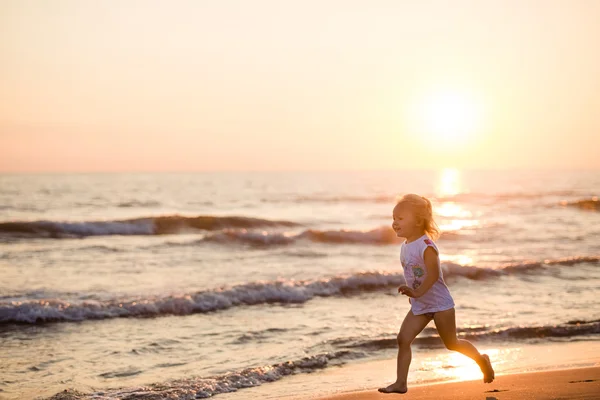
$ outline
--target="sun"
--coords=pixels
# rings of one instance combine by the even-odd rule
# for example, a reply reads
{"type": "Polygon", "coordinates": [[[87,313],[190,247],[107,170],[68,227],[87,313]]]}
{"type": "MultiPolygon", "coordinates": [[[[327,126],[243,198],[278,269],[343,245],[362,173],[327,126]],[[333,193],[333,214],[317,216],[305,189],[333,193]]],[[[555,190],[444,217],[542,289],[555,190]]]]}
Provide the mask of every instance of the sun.
{"type": "Polygon", "coordinates": [[[483,114],[482,103],[466,92],[450,90],[427,93],[417,100],[409,111],[410,130],[422,136],[428,141],[439,142],[445,146],[466,144],[481,128],[483,114]]]}

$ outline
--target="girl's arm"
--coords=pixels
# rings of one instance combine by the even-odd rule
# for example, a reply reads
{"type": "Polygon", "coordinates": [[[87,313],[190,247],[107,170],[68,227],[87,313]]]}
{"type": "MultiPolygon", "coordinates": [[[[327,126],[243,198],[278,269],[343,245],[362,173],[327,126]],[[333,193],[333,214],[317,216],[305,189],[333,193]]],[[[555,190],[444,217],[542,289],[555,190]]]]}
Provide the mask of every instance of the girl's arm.
{"type": "Polygon", "coordinates": [[[431,247],[427,247],[424,252],[423,258],[424,256],[425,267],[427,272],[426,277],[420,286],[416,289],[409,288],[408,286],[401,286],[398,291],[407,296],[417,298],[423,296],[433,285],[439,277],[439,257],[435,249],[431,247]]]}

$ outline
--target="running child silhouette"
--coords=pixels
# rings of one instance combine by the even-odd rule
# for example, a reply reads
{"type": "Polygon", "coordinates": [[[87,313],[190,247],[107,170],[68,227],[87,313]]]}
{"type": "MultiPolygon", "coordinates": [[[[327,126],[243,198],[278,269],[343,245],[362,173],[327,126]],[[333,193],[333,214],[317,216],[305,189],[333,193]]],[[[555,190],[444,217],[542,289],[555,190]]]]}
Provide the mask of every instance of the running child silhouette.
{"type": "Polygon", "coordinates": [[[407,194],[400,199],[393,210],[393,222],[392,226],[398,237],[406,238],[401,246],[400,259],[407,285],[399,286],[398,292],[409,297],[411,309],[407,314],[397,336],[398,348],[396,381],[387,387],[378,389],[381,393],[407,393],[407,377],[412,354],[410,345],[414,339],[428,324],[433,319],[440,337],[447,348],[461,353],[474,360],[482,370],[484,383],[491,383],[494,379],[494,371],[488,356],[479,352],[469,341],[456,338],[456,330],[454,301],[443,279],[438,250],[433,240],[439,237],[439,229],[433,218],[431,202],[424,197],[413,194],[407,194]]]}

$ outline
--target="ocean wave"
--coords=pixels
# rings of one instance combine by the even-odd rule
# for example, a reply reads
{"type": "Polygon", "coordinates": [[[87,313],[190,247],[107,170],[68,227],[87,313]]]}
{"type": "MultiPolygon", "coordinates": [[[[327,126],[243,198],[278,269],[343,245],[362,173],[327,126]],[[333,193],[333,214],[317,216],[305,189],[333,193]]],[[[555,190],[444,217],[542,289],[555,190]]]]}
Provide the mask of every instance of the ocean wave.
{"type": "MultiPolygon", "coordinates": [[[[457,328],[457,336],[461,339],[477,341],[541,339],[561,338],[565,339],[588,335],[600,334],[600,320],[594,320],[590,321],[571,321],[564,323],[555,325],[533,326],[520,326],[489,330],[465,328],[457,328]]],[[[395,337],[386,337],[384,338],[374,338],[365,340],[360,338],[347,338],[335,339],[327,343],[337,348],[344,349],[358,349],[362,351],[374,351],[386,349],[392,349],[397,347],[397,342],[395,337]]],[[[436,348],[445,347],[442,341],[437,333],[419,336],[413,340],[414,344],[423,348],[436,348]]]]}
{"type": "Polygon", "coordinates": [[[302,225],[289,221],[277,221],[255,218],[235,216],[202,216],[190,217],[177,215],[167,216],[151,217],[112,221],[61,222],[57,221],[28,221],[5,222],[0,223],[0,235],[12,237],[57,238],[115,235],[154,235],[184,233],[200,230],[211,231],[232,228],[250,229],[268,227],[294,227],[302,225]]]}
{"type": "MultiPolygon", "coordinates": [[[[390,226],[385,225],[371,230],[352,230],[348,229],[328,230],[308,229],[298,233],[263,230],[233,229],[227,229],[220,232],[210,233],[201,238],[190,241],[174,241],[158,244],[158,246],[185,246],[196,245],[209,242],[225,245],[242,244],[260,247],[270,247],[285,246],[306,241],[316,243],[336,245],[398,245],[405,239],[397,237],[390,226]]],[[[442,231],[439,241],[448,241],[467,240],[472,243],[484,243],[491,240],[498,240],[498,238],[490,233],[500,226],[492,224],[480,228],[466,227],[454,230],[442,231]],[[476,234],[485,230],[485,234],[476,234]]],[[[561,236],[554,239],[561,240],[578,241],[582,240],[583,236],[561,236]]],[[[543,238],[525,238],[526,241],[537,242],[548,240],[543,238]]]]}
{"type": "MultiPolygon", "coordinates": [[[[99,300],[88,296],[86,300],[66,300],[58,298],[46,299],[5,299],[0,302],[0,324],[17,323],[72,322],[96,319],[157,317],[167,315],[184,315],[214,312],[234,307],[277,303],[282,304],[302,304],[316,297],[331,297],[386,290],[404,284],[405,280],[401,273],[391,273],[375,271],[336,276],[318,280],[284,280],[256,282],[177,296],[151,297],[132,299],[99,300]]],[[[481,280],[509,274],[528,273],[532,270],[554,266],[568,266],[584,263],[600,263],[600,257],[574,257],[570,258],[510,264],[495,269],[464,266],[452,263],[442,263],[445,279],[460,277],[475,280],[481,280]]]]}
{"type": "Polygon", "coordinates": [[[600,200],[595,196],[588,199],[584,199],[570,202],[564,201],[561,202],[560,205],[578,208],[583,210],[592,211],[600,211],[600,200]]]}
{"type": "MultiPolygon", "coordinates": [[[[168,245],[178,245],[183,246],[208,242],[224,244],[243,244],[263,247],[288,245],[304,241],[326,244],[354,244],[381,245],[400,244],[403,239],[397,237],[394,231],[390,227],[385,226],[369,230],[322,230],[310,229],[297,233],[287,233],[240,229],[229,229],[205,236],[201,239],[190,242],[169,242],[168,245]]],[[[457,240],[466,236],[466,234],[454,231],[442,233],[441,240],[457,240]]]]}
{"type": "Polygon", "coordinates": [[[496,268],[490,268],[462,265],[449,262],[441,264],[444,272],[444,277],[462,277],[474,280],[481,280],[504,275],[518,273],[529,273],[534,270],[541,269],[553,266],[571,266],[583,263],[600,263],[600,256],[575,256],[556,259],[550,259],[539,261],[534,260],[505,264],[496,268]]]}
{"type": "Polygon", "coordinates": [[[195,313],[207,313],[227,309],[238,306],[278,303],[289,304],[304,303],[315,297],[328,297],[355,292],[374,291],[404,283],[403,274],[372,272],[363,272],[348,276],[342,276],[312,281],[279,280],[267,282],[256,282],[180,296],[152,297],[124,301],[119,299],[104,301],[67,301],[59,299],[49,299],[22,301],[0,301],[0,323],[34,323],[80,321],[92,319],[101,319],[135,317],[153,317],[165,315],[187,315],[195,313]]]}
{"type": "MultiPolygon", "coordinates": [[[[302,227],[301,222],[270,220],[246,217],[207,216],[189,217],[175,215],[170,216],[151,217],[114,221],[63,222],[53,221],[11,222],[0,223],[0,240],[20,238],[75,238],[91,236],[128,235],[155,235],[197,233],[201,231],[205,234],[201,239],[188,242],[169,242],[165,244],[174,246],[196,244],[203,242],[226,244],[245,244],[261,246],[274,246],[287,245],[301,241],[307,241],[328,244],[360,244],[381,245],[400,244],[403,239],[397,237],[391,226],[385,225],[369,230],[353,230],[349,229],[329,230],[307,229],[299,233],[281,232],[281,228],[295,228],[302,227]]],[[[475,228],[466,227],[462,229],[442,232],[440,240],[458,240],[468,236],[469,240],[485,240],[474,234],[475,228]]]]}
{"type": "Polygon", "coordinates": [[[317,230],[309,229],[297,234],[281,233],[264,231],[232,230],[228,230],[204,237],[198,242],[239,243],[254,245],[264,246],[275,245],[287,245],[304,240],[312,242],[330,244],[367,244],[382,245],[402,242],[390,227],[382,227],[368,231],[348,230],[317,230]]]}
{"type": "Polygon", "coordinates": [[[207,377],[195,377],[172,380],[162,383],[156,383],[141,387],[110,389],[92,393],[85,393],[71,390],[59,393],[49,398],[50,400],[69,399],[89,399],[106,400],[111,399],[134,400],[153,400],[167,398],[187,399],[200,398],[208,398],[219,394],[234,392],[240,389],[258,386],[262,384],[279,380],[287,376],[302,373],[311,373],[335,365],[341,365],[347,360],[364,357],[364,353],[346,350],[335,352],[324,353],[308,356],[303,358],[265,366],[253,367],[220,375],[207,377]]]}

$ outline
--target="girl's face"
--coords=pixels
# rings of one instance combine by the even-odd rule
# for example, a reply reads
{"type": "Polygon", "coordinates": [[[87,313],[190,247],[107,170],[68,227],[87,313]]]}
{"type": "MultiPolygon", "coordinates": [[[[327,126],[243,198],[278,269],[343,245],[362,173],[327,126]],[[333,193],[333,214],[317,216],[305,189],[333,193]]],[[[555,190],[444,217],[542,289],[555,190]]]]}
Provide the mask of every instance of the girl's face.
{"type": "Polygon", "coordinates": [[[410,208],[406,205],[398,204],[393,210],[393,220],[392,227],[398,237],[402,237],[407,239],[417,238],[422,236],[423,226],[422,222],[419,222],[410,208]]]}

